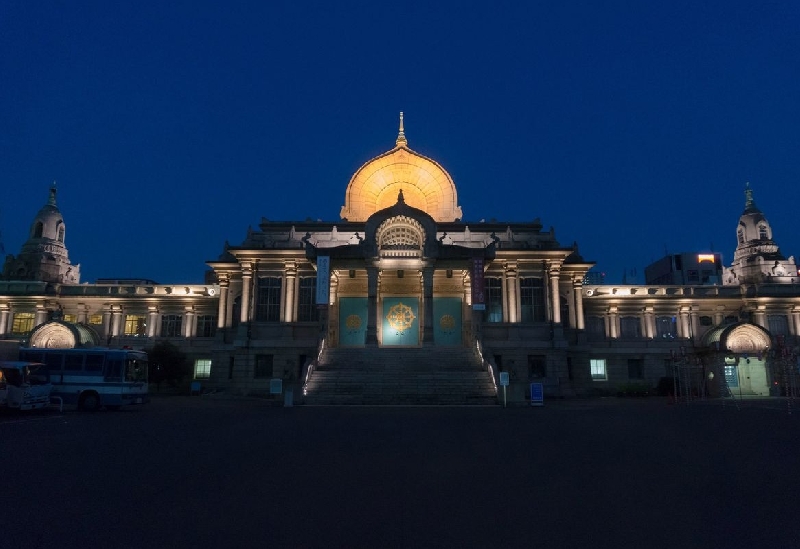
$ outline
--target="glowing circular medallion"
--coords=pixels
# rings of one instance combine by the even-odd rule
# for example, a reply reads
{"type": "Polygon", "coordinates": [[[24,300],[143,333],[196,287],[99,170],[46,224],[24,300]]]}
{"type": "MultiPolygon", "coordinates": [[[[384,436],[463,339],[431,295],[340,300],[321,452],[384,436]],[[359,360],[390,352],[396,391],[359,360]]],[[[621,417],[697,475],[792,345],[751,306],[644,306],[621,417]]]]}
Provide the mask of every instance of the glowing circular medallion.
{"type": "Polygon", "coordinates": [[[416,317],[411,308],[409,306],[399,303],[390,308],[386,318],[391,328],[401,333],[411,327],[416,317]]]}
{"type": "Polygon", "coordinates": [[[448,331],[454,329],[456,323],[454,317],[451,315],[447,314],[440,317],[440,326],[443,330],[448,331]]]}
{"type": "Polygon", "coordinates": [[[345,324],[348,330],[358,330],[361,326],[362,322],[360,316],[353,314],[346,317],[345,324]]]}

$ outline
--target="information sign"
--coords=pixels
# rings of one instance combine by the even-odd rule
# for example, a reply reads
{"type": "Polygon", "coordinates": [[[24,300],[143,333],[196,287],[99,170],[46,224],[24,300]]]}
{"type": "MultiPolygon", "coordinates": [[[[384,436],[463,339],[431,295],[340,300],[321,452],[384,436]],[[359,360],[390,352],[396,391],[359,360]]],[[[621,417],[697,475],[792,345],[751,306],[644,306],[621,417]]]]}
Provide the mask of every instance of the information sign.
{"type": "Polygon", "coordinates": [[[509,373],[507,372],[500,372],[499,375],[499,382],[500,386],[504,386],[504,387],[509,385],[509,373]]]}
{"type": "Polygon", "coordinates": [[[543,383],[530,383],[531,405],[533,406],[543,406],[543,383]]]}

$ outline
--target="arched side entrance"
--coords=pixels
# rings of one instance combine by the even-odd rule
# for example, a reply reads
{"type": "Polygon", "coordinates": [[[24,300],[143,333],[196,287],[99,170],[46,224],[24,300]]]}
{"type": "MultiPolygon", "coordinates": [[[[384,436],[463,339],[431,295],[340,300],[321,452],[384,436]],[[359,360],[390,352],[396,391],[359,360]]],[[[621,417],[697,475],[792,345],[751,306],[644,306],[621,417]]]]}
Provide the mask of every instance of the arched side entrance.
{"type": "Polygon", "coordinates": [[[96,346],[100,344],[100,339],[97,333],[93,329],[86,325],[59,321],[50,321],[40,325],[32,330],[28,338],[28,346],[39,348],[60,348],[64,349],[96,346]]]}
{"type": "MultiPolygon", "coordinates": [[[[771,346],[771,338],[769,332],[759,326],[748,323],[735,323],[718,326],[709,331],[704,338],[704,344],[712,349],[722,359],[720,383],[725,383],[732,395],[751,396],[770,396],[770,379],[767,361],[768,351],[771,346]]],[[[722,395],[727,394],[723,385],[722,395]]]]}

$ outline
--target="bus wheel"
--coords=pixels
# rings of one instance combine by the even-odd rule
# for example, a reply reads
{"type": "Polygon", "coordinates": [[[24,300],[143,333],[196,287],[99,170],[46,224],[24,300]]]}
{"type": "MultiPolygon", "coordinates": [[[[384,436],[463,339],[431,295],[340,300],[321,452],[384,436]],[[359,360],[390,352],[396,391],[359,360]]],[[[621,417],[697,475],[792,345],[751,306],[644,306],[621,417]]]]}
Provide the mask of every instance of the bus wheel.
{"type": "Polygon", "coordinates": [[[99,409],[100,403],[99,394],[92,392],[87,392],[82,395],[80,401],[79,408],[86,411],[95,411],[99,409]]]}

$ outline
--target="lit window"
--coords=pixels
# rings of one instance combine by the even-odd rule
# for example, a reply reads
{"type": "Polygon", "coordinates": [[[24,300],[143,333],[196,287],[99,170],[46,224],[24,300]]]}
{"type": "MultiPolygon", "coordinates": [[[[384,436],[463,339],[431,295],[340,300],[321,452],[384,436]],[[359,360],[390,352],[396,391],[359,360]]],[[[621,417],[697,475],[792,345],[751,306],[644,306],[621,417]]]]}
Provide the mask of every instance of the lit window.
{"type": "Polygon", "coordinates": [[[590,366],[591,376],[593,380],[607,380],[606,359],[590,359],[590,366]]]}
{"type": "Polygon", "coordinates": [[[124,334],[127,336],[144,336],[146,327],[145,316],[141,315],[126,315],[125,320],[125,325],[124,334]]]}
{"type": "Polygon", "coordinates": [[[75,323],[77,320],[77,316],[73,314],[65,314],[63,317],[64,322],[66,322],[75,323]]]}
{"type": "Polygon", "coordinates": [[[212,360],[210,359],[196,359],[194,367],[194,379],[208,379],[210,375],[212,360]]]}
{"type": "Polygon", "coordinates": [[[15,335],[21,335],[26,334],[34,328],[35,314],[33,313],[15,313],[13,319],[12,328],[11,332],[15,335]]]}
{"type": "Polygon", "coordinates": [[[93,314],[89,316],[89,324],[94,325],[101,325],[103,321],[103,317],[102,314],[93,314]]]}

